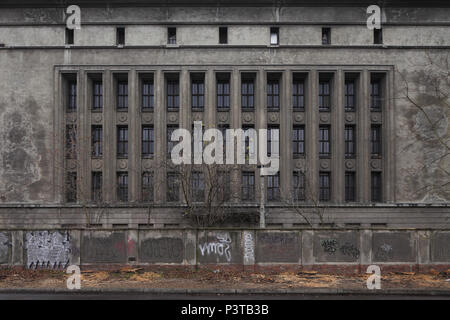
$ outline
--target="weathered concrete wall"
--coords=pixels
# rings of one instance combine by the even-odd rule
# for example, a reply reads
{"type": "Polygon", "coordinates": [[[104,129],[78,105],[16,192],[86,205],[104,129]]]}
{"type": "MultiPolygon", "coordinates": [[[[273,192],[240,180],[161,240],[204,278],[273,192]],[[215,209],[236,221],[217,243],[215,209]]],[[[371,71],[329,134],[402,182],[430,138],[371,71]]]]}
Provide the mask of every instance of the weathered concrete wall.
{"type": "Polygon", "coordinates": [[[326,229],[304,230],[300,229],[282,230],[270,229],[264,230],[258,229],[238,230],[234,229],[214,230],[189,230],[185,229],[159,230],[107,230],[53,230],[0,232],[0,265],[24,265],[29,268],[63,268],[70,264],[92,265],[115,264],[209,266],[213,265],[234,266],[261,266],[286,265],[307,267],[325,265],[359,266],[369,264],[415,266],[447,265],[450,261],[450,231],[356,229],[336,230],[326,229]],[[23,236],[23,242],[10,240],[23,236]],[[13,256],[21,257],[14,261],[13,256]]]}

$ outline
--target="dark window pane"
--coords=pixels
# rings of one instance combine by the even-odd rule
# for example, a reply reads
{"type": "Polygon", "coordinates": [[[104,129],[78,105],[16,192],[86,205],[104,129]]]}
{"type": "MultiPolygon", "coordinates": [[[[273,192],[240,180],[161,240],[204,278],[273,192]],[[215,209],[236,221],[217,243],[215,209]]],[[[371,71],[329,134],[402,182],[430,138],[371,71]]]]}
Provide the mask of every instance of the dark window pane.
{"type": "Polygon", "coordinates": [[[154,152],[154,132],[153,127],[147,126],[143,126],[142,131],[142,156],[145,157],[149,157],[153,156],[154,152]]]}
{"type": "Polygon", "coordinates": [[[320,126],[319,129],[319,156],[322,157],[329,157],[331,152],[330,143],[330,127],[328,126],[320,126]]]}
{"type": "Polygon", "coordinates": [[[305,176],[303,172],[298,171],[294,171],[293,178],[293,197],[294,201],[305,201],[306,197],[306,189],[305,176]]]}
{"type": "Polygon", "coordinates": [[[154,199],[154,188],[153,173],[149,172],[144,172],[142,175],[142,200],[145,202],[152,202],[154,199]]]}
{"type": "Polygon", "coordinates": [[[103,86],[101,81],[95,81],[93,84],[93,102],[92,109],[98,111],[102,110],[103,104],[103,86]]]}
{"type": "Polygon", "coordinates": [[[381,172],[372,172],[371,177],[371,201],[374,202],[381,202],[382,200],[382,191],[381,176],[381,172]]]}
{"type": "Polygon", "coordinates": [[[355,184],[356,186],[355,173],[353,172],[346,172],[345,175],[345,201],[350,202],[351,202],[355,201],[356,197],[356,191],[355,184]]]}
{"type": "Polygon", "coordinates": [[[92,193],[91,197],[92,201],[97,202],[101,202],[102,200],[102,172],[92,172],[92,193]]]}
{"type": "Polygon", "coordinates": [[[102,126],[92,126],[92,156],[95,157],[101,157],[102,155],[102,126]]]}
{"type": "Polygon", "coordinates": [[[301,156],[305,154],[305,133],[304,126],[294,126],[293,131],[292,143],[293,147],[293,151],[294,157],[299,156],[301,156]]]}
{"type": "Polygon", "coordinates": [[[117,156],[120,157],[127,157],[128,155],[128,127],[123,126],[119,126],[117,130],[117,156]]]}
{"type": "Polygon", "coordinates": [[[77,173],[75,172],[68,172],[66,176],[65,194],[66,198],[66,202],[71,203],[77,202],[77,173]]]}
{"type": "Polygon", "coordinates": [[[117,109],[122,110],[127,110],[128,108],[128,82],[126,81],[120,81],[118,82],[117,99],[117,109]]]}
{"type": "Polygon", "coordinates": [[[128,200],[128,173],[118,173],[117,176],[117,199],[122,202],[127,202],[128,200]]]}
{"type": "Polygon", "coordinates": [[[346,158],[350,158],[355,157],[356,151],[356,142],[355,127],[353,126],[345,126],[345,156],[346,158]]]}
{"type": "Polygon", "coordinates": [[[142,102],[141,100],[142,105],[142,109],[145,110],[153,109],[154,107],[154,86],[153,81],[147,81],[147,80],[142,82],[142,98],[141,96],[142,102]]]}
{"type": "Polygon", "coordinates": [[[174,173],[168,173],[167,176],[167,201],[170,202],[175,202],[179,201],[179,178],[178,174],[174,173]]]}
{"type": "Polygon", "coordinates": [[[319,200],[322,201],[330,201],[331,197],[331,190],[330,177],[330,173],[328,172],[321,172],[319,175],[319,200]]]}
{"type": "Polygon", "coordinates": [[[242,175],[242,193],[241,195],[242,201],[254,201],[255,181],[255,177],[253,172],[243,172],[242,175]]]}

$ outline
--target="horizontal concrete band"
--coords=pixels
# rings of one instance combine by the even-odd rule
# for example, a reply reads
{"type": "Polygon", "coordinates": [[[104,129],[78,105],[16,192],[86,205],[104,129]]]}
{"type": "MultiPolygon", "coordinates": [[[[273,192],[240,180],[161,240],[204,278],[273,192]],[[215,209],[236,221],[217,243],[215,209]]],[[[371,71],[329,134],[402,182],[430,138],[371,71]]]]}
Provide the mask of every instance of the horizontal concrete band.
{"type": "Polygon", "coordinates": [[[123,264],[193,266],[230,266],[267,267],[279,265],[301,266],[308,267],[334,265],[343,266],[364,266],[373,264],[389,266],[404,265],[450,265],[450,231],[404,230],[373,230],[365,229],[353,230],[349,229],[329,230],[241,230],[236,229],[220,230],[175,230],[128,230],[106,231],[105,230],[0,231],[0,265],[21,265],[31,268],[64,268],[69,265],[100,265],[123,264]]]}

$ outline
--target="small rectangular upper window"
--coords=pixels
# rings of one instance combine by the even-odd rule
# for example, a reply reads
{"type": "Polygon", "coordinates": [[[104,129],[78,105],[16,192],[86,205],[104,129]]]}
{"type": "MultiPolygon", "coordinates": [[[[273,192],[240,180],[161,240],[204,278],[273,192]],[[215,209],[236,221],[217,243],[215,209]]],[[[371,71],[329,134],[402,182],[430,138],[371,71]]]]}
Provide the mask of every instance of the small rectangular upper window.
{"type": "Polygon", "coordinates": [[[120,27],[116,28],[116,44],[119,45],[124,45],[125,43],[125,28],[123,27],[120,27]]]}
{"type": "Polygon", "coordinates": [[[65,44],[69,45],[73,45],[74,43],[74,31],[75,30],[66,28],[65,31],[65,44]]]}
{"type": "Polygon", "coordinates": [[[227,44],[228,42],[228,28],[226,27],[219,27],[219,44],[227,44]]]}
{"type": "Polygon", "coordinates": [[[383,43],[382,34],[382,29],[380,28],[381,29],[376,29],[372,30],[374,31],[374,44],[381,44],[383,43]]]}
{"type": "Polygon", "coordinates": [[[168,30],[168,44],[176,44],[176,28],[174,27],[169,27],[168,30]]]}
{"type": "Polygon", "coordinates": [[[277,27],[274,27],[270,28],[270,44],[273,45],[278,45],[279,43],[279,28],[277,27]]]}
{"type": "Polygon", "coordinates": [[[331,29],[329,28],[322,28],[322,44],[325,45],[331,44],[331,29]]]}

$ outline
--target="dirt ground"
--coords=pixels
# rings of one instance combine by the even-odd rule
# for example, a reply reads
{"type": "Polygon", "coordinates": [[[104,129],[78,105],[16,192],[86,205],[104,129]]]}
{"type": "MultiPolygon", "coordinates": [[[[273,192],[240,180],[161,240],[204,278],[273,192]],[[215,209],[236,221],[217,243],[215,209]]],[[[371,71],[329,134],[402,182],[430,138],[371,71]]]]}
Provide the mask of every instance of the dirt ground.
{"type": "MultiPolygon", "coordinates": [[[[337,275],[320,273],[313,271],[276,273],[272,272],[245,272],[210,270],[160,270],[141,268],[133,268],[128,267],[112,270],[81,270],[81,288],[144,288],[221,289],[261,288],[266,289],[307,288],[330,288],[365,289],[369,274],[351,275],[337,275]]],[[[12,269],[0,269],[0,288],[66,288],[66,281],[69,275],[63,271],[12,269]]],[[[450,289],[450,270],[442,272],[432,272],[427,274],[408,272],[389,273],[381,275],[381,289],[403,289],[407,288],[416,289],[450,289]]]]}

